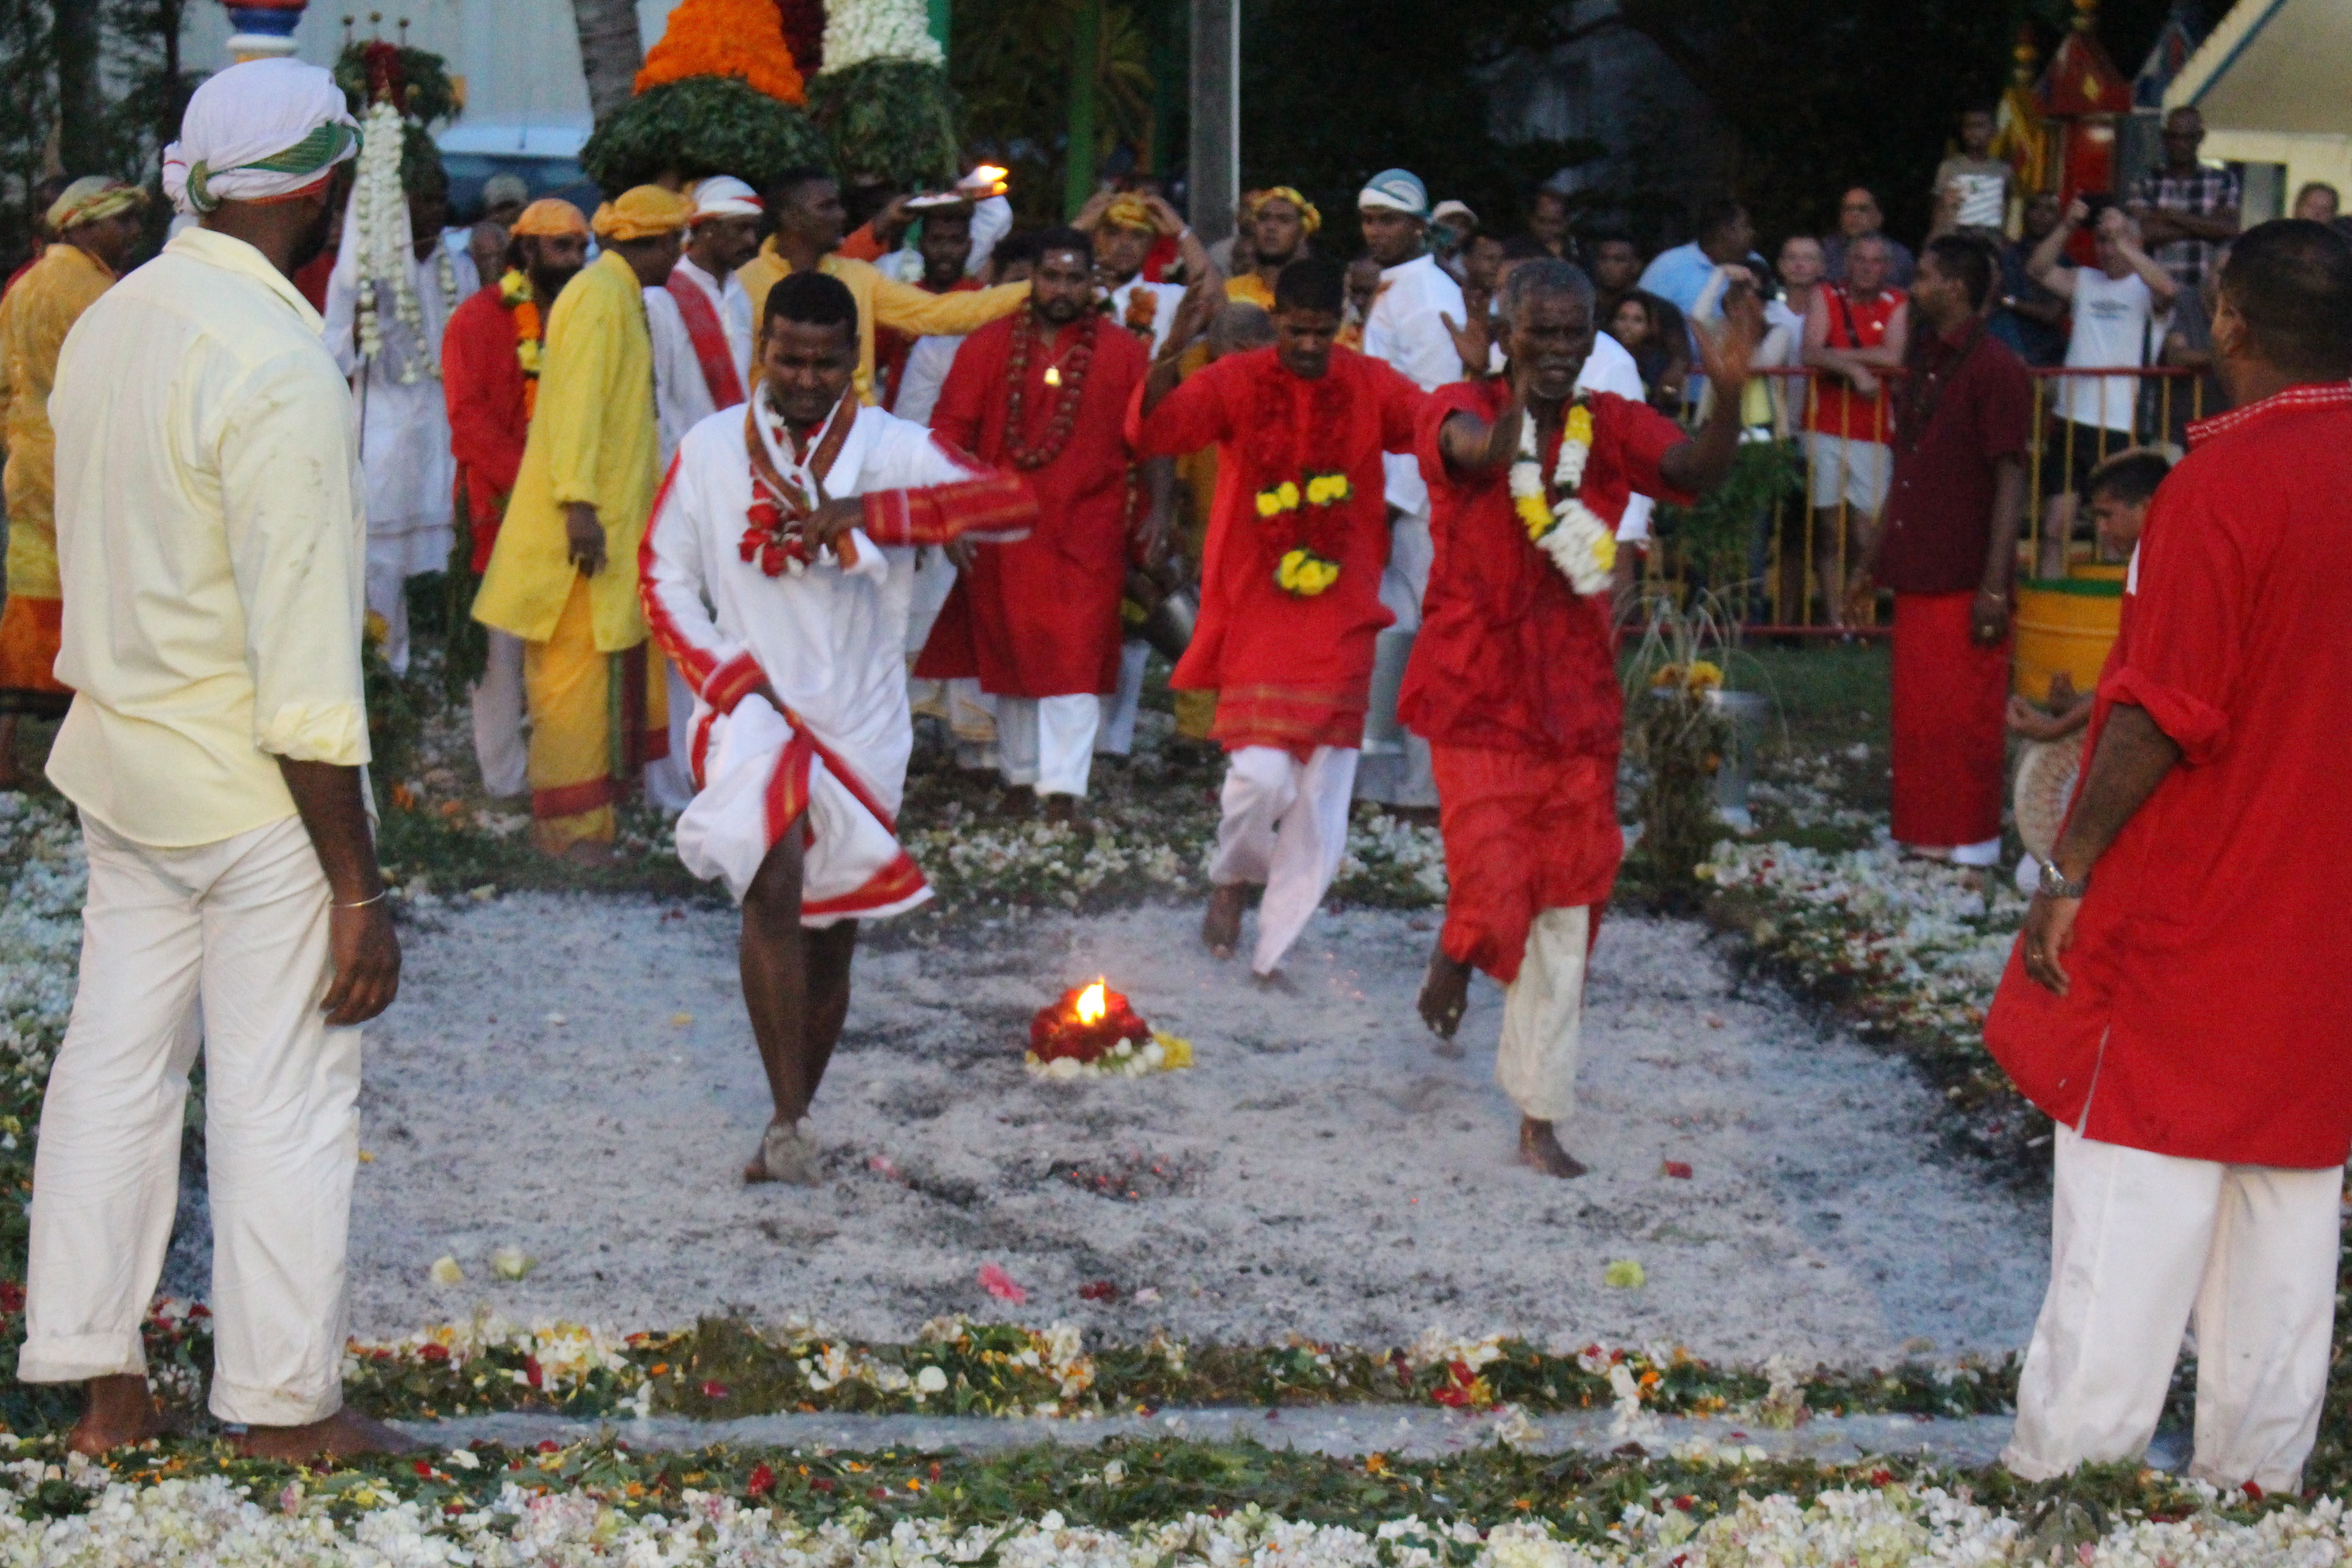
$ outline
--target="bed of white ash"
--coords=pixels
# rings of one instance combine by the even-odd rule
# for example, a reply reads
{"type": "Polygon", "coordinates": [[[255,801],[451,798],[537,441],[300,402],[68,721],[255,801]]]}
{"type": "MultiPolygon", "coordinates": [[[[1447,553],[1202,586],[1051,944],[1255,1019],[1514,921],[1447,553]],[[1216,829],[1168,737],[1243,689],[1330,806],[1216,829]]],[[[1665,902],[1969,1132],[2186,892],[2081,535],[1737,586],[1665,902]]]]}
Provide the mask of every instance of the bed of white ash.
{"type": "Polygon", "coordinates": [[[1472,1335],[1506,1330],[1556,1347],[1664,1342],[1748,1364],[1778,1352],[1848,1365],[2021,1347],[2046,1274],[2046,1203],[1942,1158],[1928,1090],[1903,1065],[1835,1036],[1769,986],[1738,984],[1696,923],[1623,918],[1607,922],[1592,969],[1583,1102],[1564,1140],[1592,1170],[1562,1183],[1514,1163],[1515,1112],[1492,1081],[1500,990],[1478,981],[1457,1060],[1437,1057],[1411,1005],[1433,933],[1433,916],[1368,910],[1319,914],[1273,987],[1205,954],[1191,907],[955,923],[915,916],[859,954],[851,1019],[814,1113],[827,1174],[814,1190],[740,1183],[768,1107],[738,987],[732,911],[628,898],[513,894],[410,924],[402,1000],[370,1033],[352,1257],[356,1331],[384,1336],[491,1308],[626,1329],[685,1325],[703,1314],[804,1315],[865,1339],[900,1340],[940,1313],[1079,1322],[1094,1339],[1139,1339],[1157,1327],[1192,1340],[1405,1342],[1432,1325],[1472,1335]],[[1103,974],[1155,1025],[1195,1042],[1197,1067],[1138,1080],[1040,1082],[1020,1061],[1033,1010],[1103,974]],[[994,1262],[1028,1292],[1022,1305],[992,1298],[975,1276],[994,1262]],[[488,1259],[512,1246],[539,1260],[520,1283],[497,1279],[488,1259]],[[1610,1263],[1638,1261],[1641,1288],[1608,1286],[1610,1263]],[[428,1268],[446,1253],[466,1279],[437,1285],[428,1268]]]}

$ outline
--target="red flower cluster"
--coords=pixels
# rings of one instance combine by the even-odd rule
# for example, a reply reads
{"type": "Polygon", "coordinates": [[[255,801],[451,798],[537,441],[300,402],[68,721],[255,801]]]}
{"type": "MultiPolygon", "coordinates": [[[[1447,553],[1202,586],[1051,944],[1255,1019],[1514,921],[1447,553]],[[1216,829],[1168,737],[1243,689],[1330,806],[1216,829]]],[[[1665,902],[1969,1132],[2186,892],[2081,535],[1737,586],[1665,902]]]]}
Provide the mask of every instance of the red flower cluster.
{"type": "Polygon", "coordinates": [[[811,563],[801,516],[788,514],[764,485],[755,480],[753,503],[747,512],[747,527],[739,544],[740,558],[747,563],[756,561],[765,574],[775,578],[786,570],[787,563],[797,563],[805,567],[811,563]]]}
{"type": "Polygon", "coordinates": [[[1042,442],[1033,447],[1025,444],[1026,374],[1032,350],[1041,337],[1033,313],[1024,312],[1014,330],[1007,366],[1008,390],[1004,454],[1016,468],[1031,471],[1047,466],[1060,455],[1074,432],[1087,372],[1090,364],[1099,317],[1088,313],[1077,321],[1078,338],[1062,361],[1049,368],[1049,375],[1059,374],[1061,395],[1042,442]]]}
{"type": "Polygon", "coordinates": [[[1029,1050],[1043,1062],[1069,1058],[1088,1064],[1102,1058],[1122,1039],[1139,1048],[1151,1041],[1150,1030],[1124,994],[1104,989],[1102,1015],[1091,1020],[1080,1019],[1080,1000],[1088,987],[1072,989],[1056,1003],[1039,1010],[1032,1021],[1029,1050]]]}

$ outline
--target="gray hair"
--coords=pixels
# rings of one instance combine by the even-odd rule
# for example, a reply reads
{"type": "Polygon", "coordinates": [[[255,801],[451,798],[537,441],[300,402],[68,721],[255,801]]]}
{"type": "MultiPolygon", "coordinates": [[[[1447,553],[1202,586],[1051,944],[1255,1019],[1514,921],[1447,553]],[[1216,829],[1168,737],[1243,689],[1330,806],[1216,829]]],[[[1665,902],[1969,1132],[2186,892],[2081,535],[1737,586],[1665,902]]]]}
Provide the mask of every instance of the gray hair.
{"type": "Polygon", "coordinates": [[[1213,356],[1264,347],[1276,342],[1276,331],[1270,315],[1260,306],[1245,301],[1234,301],[1223,306],[1213,318],[1207,331],[1207,344],[1213,356]]]}
{"type": "Polygon", "coordinates": [[[1570,295],[1582,303],[1589,314],[1594,307],[1594,288],[1585,271],[1571,263],[1553,258],[1537,258],[1513,265],[1497,295],[1496,309],[1507,330],[1517,330],[1530,301],[1540,296],[1570,295]]]}

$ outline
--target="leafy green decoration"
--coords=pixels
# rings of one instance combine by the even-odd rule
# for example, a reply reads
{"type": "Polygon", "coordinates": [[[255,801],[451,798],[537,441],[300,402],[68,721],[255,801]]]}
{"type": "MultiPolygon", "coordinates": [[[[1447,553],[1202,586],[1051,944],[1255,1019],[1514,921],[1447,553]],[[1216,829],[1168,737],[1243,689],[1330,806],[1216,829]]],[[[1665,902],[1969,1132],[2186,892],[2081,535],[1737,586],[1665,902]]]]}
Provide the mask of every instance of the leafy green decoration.
{"type": "Polygon", "coordinates": [[[809,108],[817,124],[831,138],[840,169],[851,178],[879,177],[902,188],[944,187],[959,174],[956,100],[943,68],[907,60],[875,59],[817,75],[809,85],[809,108]]]}
{"type": "Polygon", "coordinates": [[[688,180],[725,173],[763,190],[785,172],[797,167],[832,168],[835,160],[824,136],[805,114],[731,78],[693,77],[649,89],[597,125],[580,155],[589,176],[610,195],[672,174],[688,180]]]}

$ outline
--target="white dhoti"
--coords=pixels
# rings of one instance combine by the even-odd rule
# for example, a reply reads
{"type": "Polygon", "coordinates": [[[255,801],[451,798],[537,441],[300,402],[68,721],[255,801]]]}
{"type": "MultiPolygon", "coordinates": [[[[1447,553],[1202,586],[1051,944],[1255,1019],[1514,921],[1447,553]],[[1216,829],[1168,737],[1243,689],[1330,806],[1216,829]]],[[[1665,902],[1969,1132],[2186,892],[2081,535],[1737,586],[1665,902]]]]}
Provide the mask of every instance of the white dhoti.
{"type": "MultiPolygon", "coordinates": [[[[1433,562],[1433,544],[1426,510],[1398,516],[1391,528],[1391,556],[1383,574],[1380,599],[1394,618],[1391,634],[1417,632],[1421,623],[1421,608],[1433,562]]],[[[1439,805],[1428,741],[1408,731],[1400,731],[1401,750],[1384,752],[1368,758],[1357,774],[1356,797],[1388,805],[1428,808],[1439,805]]]]}
{"type": "Polygon", "coordinates": [[[486,628],[488,647],[483,675],[470,692],[470,721],[475,751],[486,794],[497,799],[520,795],[526,792],[528,752],[523,729],[526,703],[523,678],[523,644],[520,638],[497,628],[486,628]]]}
{"type": "Polygon", "coordinates": [[[668,755],[647,762],[644,779],[648,798],[659,808],[668,812],[684,812],[696,794],[689,754],[696,696],[675,663],[666,658],[663,662],[666,673],[667,701],[668,755]]]}
{"type": "Polygon", "coordinates": [[[697,723],[709,725],[701,789],[677,822],[676,840],[680,860],[696,876],[723,879],[740,904],[772,849],[786,831],[805,831],[801,921],[806,927],[824,927],[846,919],[887,917],[918,906],[933,893],[895,837],[893,820],[846,763],[779,713],[763,698],[744,696],[730,715],[698,714],[697,723]]]}
{"type": "MultiPolygon", "coordinates": [[[[921,550],[912,572],[905,654],[910,672],[924,647],[957,577],[957,567],[942,550],[921,550]]],[[[953,721],[949,689],[952,682],[940,679],[919,679],[908,674],[910,711],[915,714],[953,721]]],[[[976,680],[970,685],[977,691],[976,680]]]]}
{"type": "Polygon", "coordinates": [[[1506,989],[1504,1016],[1496,1068],[1497,1081],[1527,1118],[1557,1123],[1570,1118],[1575,1108],[1575,1083],[1580,1061],[1581,1012],[1591,931],[1588,906],[1541,910],[1530,927],[1517,975],[1506,989]]]}
{"type": "Polygon", "coordinates": [[[383,623],[383,653],[394,673],[405,676],[410,663],[410,637],[405,584],[410,577],[446,569],[455,536],[453,529],[446,520],[436,523],[426,521],[369,529],[364,598],[368,611],[383,623]]]}
{"type": "Polygon", "coordinates": [[[1101,716],[1093,749],[1096,753],[1125,757],[1131,755],[1142,688],[1151,645],[1140,639],[1129,639],[1122,643],[1120,672],[1117,690],[1099,698],[1101,716]]]}
{"type": "Polygon", "coordinates": [[[2199,1364],[2192,1476],[2227,1489],[2252,1481],[2267,1493],[2300,1490],[2302,1468],[2314,1444],[2330,1364],[2344,1170],[2280,1169],[2183,1159],[2084,1138],[2062,1126],[2055,1131],[2052,1279],[2019,1381],[2016,1430],[2001,1461],[2027,1480],[2049,1479],[2084,1463],[2137,1460],[2155,1432],[2186,1330],[2194,1323],[2199,1364]]]}
{"type": "Polygon", "coordinates": [[[1357,749],[1318,746],[1303,764],[1278,747],[1248,746],[1229,752],[1216,847],[1209,873],[1213,885],[1264,884],[1252,969],[1262,976],[1274,971],[1324,899],[1345,851],[1349,808],[1359,755],[1357,749]]]}
{"type": "Polygon", "coordinates": [[[1100,698],[1089,693],[1034,699],[996,695],[993,700],[1000,774],[1008,785],[1032,785],[1039,795],[1087,795],[1095,737],[1101,720],[1100,698]]]}
{"type": "Polygon", "coordinates": [[[141,1330],[159,1279],[175,1211],[184,1101],[199,1036],[191,1023],[202,998],[215,1366],[209,1408],[224,1421],[285,1426],[321,1420],[338,1411],[347,1322],[346,1245],[357,1149],[361,1029],[328,1027],[318,1006],[329,979],[329,888],[308,834],[293,817],[216,843],[173,850],[133,844],[84,816],[89,879],[79,989],[44,1100],[31,1209],[26,1336],[16,1375],[42,1384],[145,1372],[141,1330]]]}

